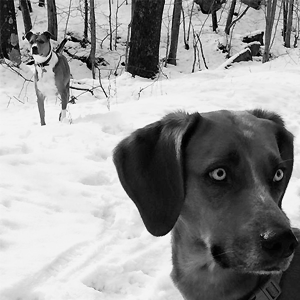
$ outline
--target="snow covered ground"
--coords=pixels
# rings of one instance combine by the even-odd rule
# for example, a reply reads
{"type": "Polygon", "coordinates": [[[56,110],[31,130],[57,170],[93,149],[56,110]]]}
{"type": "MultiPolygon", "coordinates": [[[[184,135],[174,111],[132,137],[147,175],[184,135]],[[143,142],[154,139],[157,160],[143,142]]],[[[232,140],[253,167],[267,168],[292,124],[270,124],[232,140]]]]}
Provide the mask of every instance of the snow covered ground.
{"type": "MultiPolygon", "coordinates": [[[[112,150],[120,140],[136,129],[159,119],[171,111],[183,109],[189,112],[228,109],[239,110],[261,108],[272,110],[282,115],[288,128],[295,136],[295,161],[293,174],[283,202],[284,209],[294,225],[300,227],[300,58],[299,49],[290,51],[269,63],[263,65],[259,62],[240,63],[226,70],[220,68],[189,74],[180,74],[174,66],[163,70],[168,77],[161,76],[157,81],[134,78],[125,73],[117,78],[103,79],[104,88],[112,92],[108,102],[99,88],[93,95],[72,90],[72,94],[79,97],[77,103],[69,106],[72,125],[58,123],[59,102],[46,101],[46,126],[40,127],[33,82],[26,82],[5,64],[0,66],[0,300],[122,300],[126,299],[159,300],[183,300],[170,280],[171,262],[170,235],[160,238],[153,237],[145,230],[137,210],[120,185],[112,160],[112,150]]],[[[21,74],[30,79],[32,75],[27,66],[22,66],[21,74]]],[[[81,80],[85,87],[97,84],[86,78],[81,80]]],[[[73,68],[73,77],[80,73],[73,68]]]]}

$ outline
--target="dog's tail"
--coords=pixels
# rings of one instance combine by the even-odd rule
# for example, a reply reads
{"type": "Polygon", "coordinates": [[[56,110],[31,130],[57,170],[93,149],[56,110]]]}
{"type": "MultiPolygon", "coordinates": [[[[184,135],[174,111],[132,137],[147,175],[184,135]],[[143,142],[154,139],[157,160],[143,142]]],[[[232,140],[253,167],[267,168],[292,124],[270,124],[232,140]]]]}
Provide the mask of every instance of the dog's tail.
{"type": "Polygon", "coordinates": [[[67,41],[71,40],[71,37],[68,35],[67,35],[60,44],[55,51],[57,54],[61,54],[65,45],[67,42],[67,41]]]}

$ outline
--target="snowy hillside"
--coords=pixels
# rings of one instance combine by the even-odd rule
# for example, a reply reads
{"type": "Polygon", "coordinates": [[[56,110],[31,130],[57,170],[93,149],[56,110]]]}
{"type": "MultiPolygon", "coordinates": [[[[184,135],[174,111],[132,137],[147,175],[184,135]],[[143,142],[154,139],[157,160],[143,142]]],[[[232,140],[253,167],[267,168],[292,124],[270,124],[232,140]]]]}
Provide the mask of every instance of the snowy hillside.
{"type": "MultiPolygon", "coordinates": [[[[295,136],[295,158],[294,171],[283,202],[284,209],[294,225],[300,227],[300,68],[299,51],[295,49],[264,65],[258,62],[239,63],[226,70],[216,67],[222,63],[220,56],[214,54],[207,57],[215,64],[210,70],[187,74],[180,73],[183,69],[172,67],[164,69],[165,76],[156,81],[134,78],[125,73],[118,77],[103,80],[103,86],[110,91],[109,101],[99,88],[94,95],[72,90],[72,94],[78,98],[77,103],[69,106],[69,115],[72,119],[72,125],[58,123],[59,103],[48,101],[46,105],[46,126],[40,127],[33,82],[27,82],[6,65],[0,65],[0,280],[0,300],[115,300],[183,300],[169,278],[171,267],[170,235],[160,238],[153,238],[145,229],[135,206],[125,193],[120,184],[112,160],[112,150],[120,140],[136,129],[159,119],[171,111],[183,109],[189,112],[228,109],[242,110],[256,108],[269,109],[282,115],[288,128],[295,136]],[[217,56],[220,63],[215,62],[217,56]]],[[[72,61],[71,68],[74,78],[88,87],[98,84],[90,79],[90,71],[72,61]]],[[[31,69],[23,65],[20,71],[25,78],[32,78],[31,69]]],[[[279,45],[275,50],[282,53],[282,49],[279,45]]],[[[44,25],[40,19],[36,25],[44,25]]]]}

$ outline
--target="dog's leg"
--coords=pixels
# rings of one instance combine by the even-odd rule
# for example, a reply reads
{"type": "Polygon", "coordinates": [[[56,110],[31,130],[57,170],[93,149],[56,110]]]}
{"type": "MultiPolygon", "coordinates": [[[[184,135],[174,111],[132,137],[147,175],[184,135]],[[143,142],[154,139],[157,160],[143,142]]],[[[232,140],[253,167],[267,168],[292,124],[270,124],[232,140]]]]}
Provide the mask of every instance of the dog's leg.
{"type": "Polygon", "coordinates": [[[62,109],[59,118],[59,119],[62,123],[63,121],[66,117],[66,111],[68,103],[69,97],[69,84],[67,84],[66,88],[60,92],[61,97],[61,101],[62,109]]]}
{"type": "Polygon", "coordinates": [[[36,88],[37,99],[38,107],[40,116],[41,126],[46,125],[45,120],[45,113],[44,104],[45,96],[37,89],[36,88]]]}

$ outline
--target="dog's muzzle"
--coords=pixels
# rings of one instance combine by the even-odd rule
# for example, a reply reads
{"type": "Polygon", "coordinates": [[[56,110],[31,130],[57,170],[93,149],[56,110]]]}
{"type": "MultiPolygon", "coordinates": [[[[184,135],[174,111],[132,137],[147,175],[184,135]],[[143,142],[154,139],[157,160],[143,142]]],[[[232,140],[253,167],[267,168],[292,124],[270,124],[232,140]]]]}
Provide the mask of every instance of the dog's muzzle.
{"type": "Polygon", "coordinates": [[[32,49],[32,54],[36,55],[39,54],[38,51],[38,47],[37,46],[33,46],[32,49]]]}

